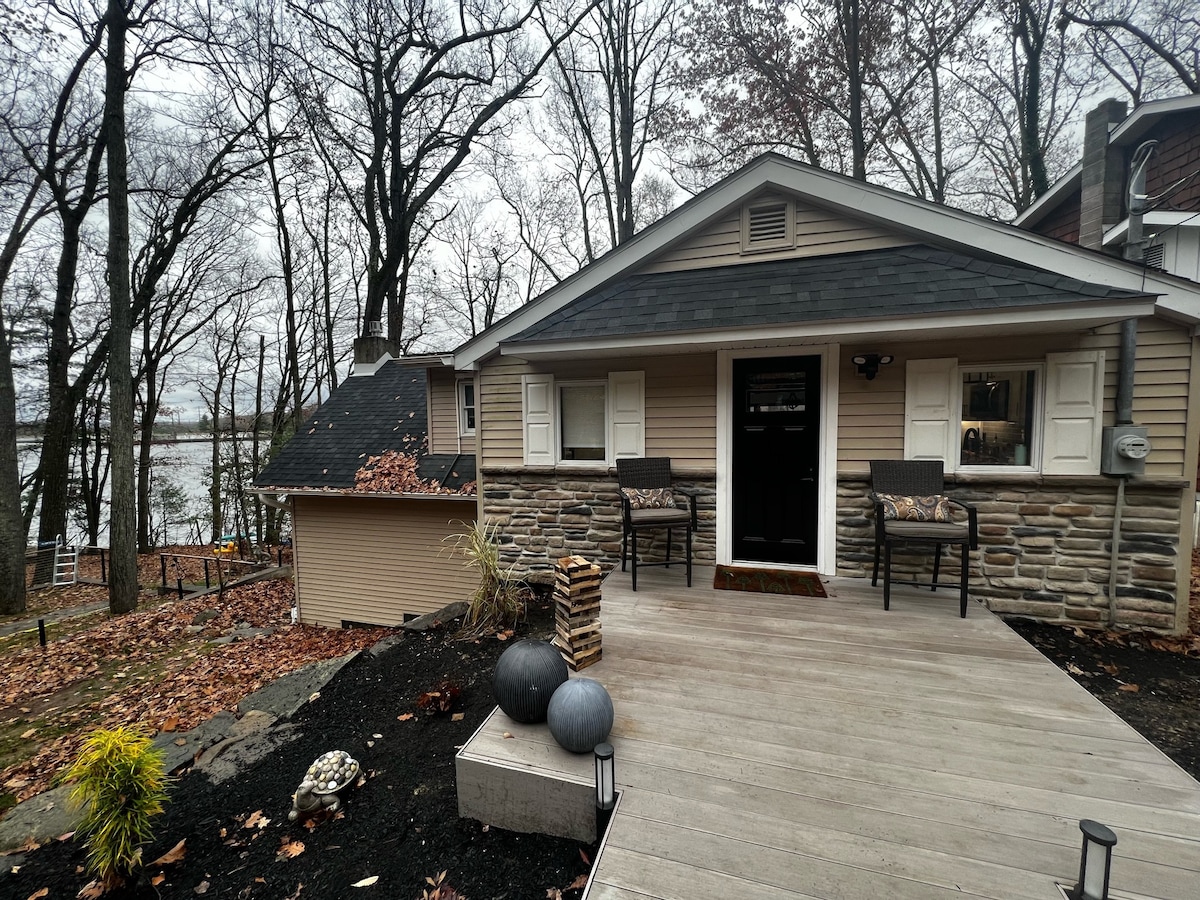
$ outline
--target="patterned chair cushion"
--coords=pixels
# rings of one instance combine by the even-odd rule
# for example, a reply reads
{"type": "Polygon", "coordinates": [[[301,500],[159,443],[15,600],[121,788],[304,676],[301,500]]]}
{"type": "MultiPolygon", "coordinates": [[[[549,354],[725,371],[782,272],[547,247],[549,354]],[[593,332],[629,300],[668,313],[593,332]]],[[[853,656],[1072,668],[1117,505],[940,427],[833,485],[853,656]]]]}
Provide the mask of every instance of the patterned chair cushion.
{"type": "Polygon", "coordinates": [[[949,499],[943,495],[913,496],[879,493],[875,495],[882,508],[885,520],[949,523],[953,521],[951,505],[949,499]]]}
{"type": "Polygon", "coordinates": [[[631,510],[656,509],[676,508],[673,496],[669,488],[632,488],[626,487],[621,489],[623,494],[628,499],[631,510]]]}

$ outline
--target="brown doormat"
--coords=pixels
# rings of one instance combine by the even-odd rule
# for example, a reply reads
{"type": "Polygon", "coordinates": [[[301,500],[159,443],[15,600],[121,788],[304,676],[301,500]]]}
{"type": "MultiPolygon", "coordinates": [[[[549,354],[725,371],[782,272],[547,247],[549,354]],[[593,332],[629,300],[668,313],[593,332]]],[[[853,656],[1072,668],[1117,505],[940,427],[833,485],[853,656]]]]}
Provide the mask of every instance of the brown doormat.
{"type": "Polygon", "coordinates": [[[713,588],[720,590],[733,590],[794,595],[823,598],[827,596],[819,577],[816,573],[810,572],[763,568],[737,567],[717,565],[713,588]]]}

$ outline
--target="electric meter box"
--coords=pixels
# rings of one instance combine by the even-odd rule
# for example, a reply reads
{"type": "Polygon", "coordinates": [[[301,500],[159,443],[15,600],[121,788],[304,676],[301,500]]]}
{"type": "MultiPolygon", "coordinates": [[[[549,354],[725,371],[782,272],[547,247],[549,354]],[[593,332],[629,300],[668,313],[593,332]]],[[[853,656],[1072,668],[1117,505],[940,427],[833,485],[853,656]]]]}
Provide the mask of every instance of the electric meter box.
{"type": "Polygon", "coordinates": [[[1102,435],[1102,473],[1110,475],[1144,475],[1146,457],[1152,449],[1151,444],[1147,437],[1147,429],[1142,426],[1119,425],[1104,427],[1102,435]]]}

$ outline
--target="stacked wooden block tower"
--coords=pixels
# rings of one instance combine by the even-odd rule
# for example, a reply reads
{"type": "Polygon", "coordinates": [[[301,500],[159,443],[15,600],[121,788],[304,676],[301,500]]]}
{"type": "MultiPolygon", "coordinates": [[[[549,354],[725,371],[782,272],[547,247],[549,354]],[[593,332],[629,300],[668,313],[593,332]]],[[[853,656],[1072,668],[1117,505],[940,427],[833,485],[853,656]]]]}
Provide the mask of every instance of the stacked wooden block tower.
{"type": "Polygon", "coordinates": [[[556,636],[553,642],[572,671],[578,671],[600,660],[602,655],[600,613],[601,594],[600,587],[600,567],[579,556],[567,556],[557,561],[554,595],[555,603],[556,636]]]}

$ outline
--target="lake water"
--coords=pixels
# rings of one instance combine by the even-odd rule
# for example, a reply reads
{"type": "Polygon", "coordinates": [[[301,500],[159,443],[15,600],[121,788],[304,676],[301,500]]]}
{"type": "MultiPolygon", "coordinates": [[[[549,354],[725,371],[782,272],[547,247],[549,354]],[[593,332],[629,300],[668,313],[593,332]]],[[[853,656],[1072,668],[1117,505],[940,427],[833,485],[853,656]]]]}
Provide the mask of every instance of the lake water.
{"type": "MultiPolygon", "coordinates": [[[[151,495],[152,526],[160,532],[157,544],[187,543],[208,541],[210,537],[210,491],[212,460],[212,440],[205,439],[155,443],[152,447],[151,495]]],[[[40,442],[18,442],[18,451],[22,475],[36,467],[40,442]]],[[[68,524],[67,542],[80,545],[88,543],[85,522],[81,509],[68,524]]],[[[28,535],[30,543],[36,541],[38,522],[36,513],[28,535]]],[[[99,544],[108,545],[107,529],[102,526],[99,544]]],[[[248,458],[250,449],[250,439],[242,439],[243,450],[248,458]]]]}

